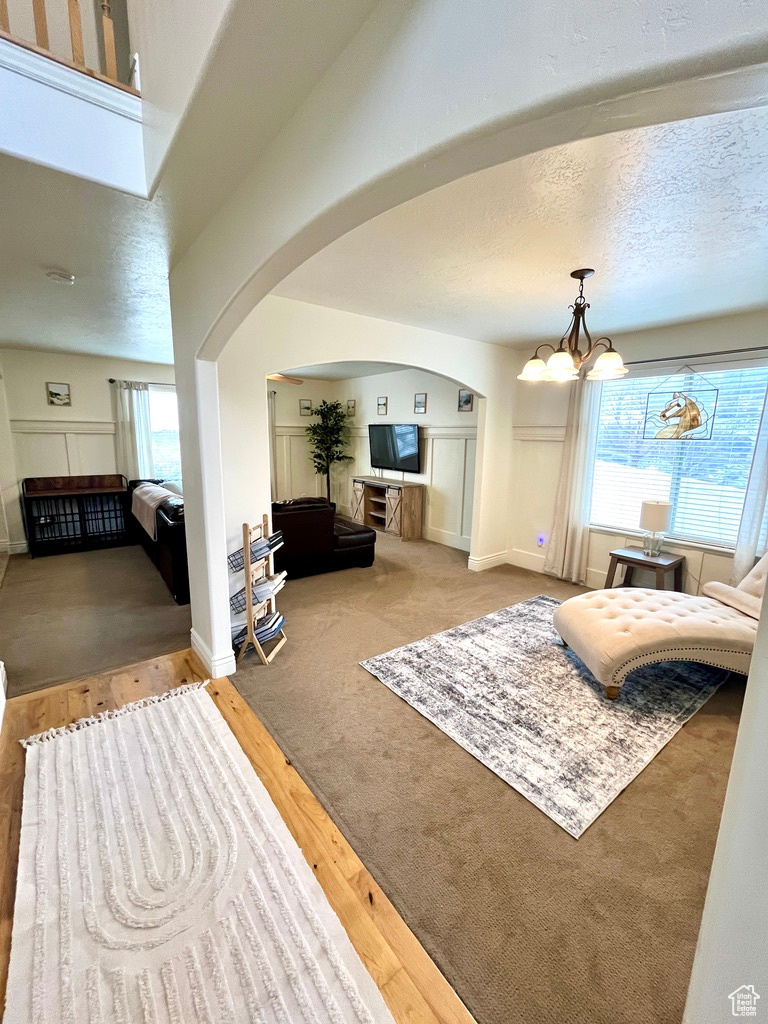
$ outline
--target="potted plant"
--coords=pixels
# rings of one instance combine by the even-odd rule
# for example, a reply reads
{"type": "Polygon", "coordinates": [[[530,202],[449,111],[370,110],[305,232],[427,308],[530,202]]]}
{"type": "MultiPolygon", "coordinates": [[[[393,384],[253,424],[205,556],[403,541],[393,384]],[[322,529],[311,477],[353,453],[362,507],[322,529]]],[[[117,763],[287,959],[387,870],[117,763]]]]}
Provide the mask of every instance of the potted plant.
{"type": "Polygon", "coordinates": [[[312,459],[316,475],[326,475],[327,500],[331,502],[331,488],[330,471],[333,464],[352,460],[351,456],[344,453],[349,441],[349,427],[347,415],[340,401],[329,402],[323,399],[320,405],[312,409],[312,416],[320,418],[318,422],[312,423],[305,428],[312,448],[312,459]]]}

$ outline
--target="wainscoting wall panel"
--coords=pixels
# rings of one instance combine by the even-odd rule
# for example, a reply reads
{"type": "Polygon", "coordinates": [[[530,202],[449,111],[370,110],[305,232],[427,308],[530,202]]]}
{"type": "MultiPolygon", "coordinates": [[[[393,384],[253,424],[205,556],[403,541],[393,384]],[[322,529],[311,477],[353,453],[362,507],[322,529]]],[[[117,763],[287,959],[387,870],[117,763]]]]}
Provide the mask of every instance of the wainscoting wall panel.
{"type": "Polygon", "coordinates": [[[107,474],[116,472],[115,446],[114,442],[115,426],[112,422],[36,420],[11,420],[11,430],[13,438],[17,473],[19,480],[33,476],[78,475],[86,474],[107,474]]]}
{"type": "MultiPolygon", "coordinates": [[[[423,449],[422,474],[380,473],[371,471],[367,427],[352,427],[349,453],[354,458],[351,462],[337,465],[332,472],[332,497],[341,513],[351,515],[352,478],[356,476],[382,475],[389,478],[424,483],[426,487],[424,538],[468,551],[470,544],[476,449],[476,428],[430,426],[421,429],[423,449]]],[[[276,454],[277,498],[284,498],[324,494],[324,479],[314,474],[310,456],[310,448],[302,427],[276,425],[276,454]]]]}

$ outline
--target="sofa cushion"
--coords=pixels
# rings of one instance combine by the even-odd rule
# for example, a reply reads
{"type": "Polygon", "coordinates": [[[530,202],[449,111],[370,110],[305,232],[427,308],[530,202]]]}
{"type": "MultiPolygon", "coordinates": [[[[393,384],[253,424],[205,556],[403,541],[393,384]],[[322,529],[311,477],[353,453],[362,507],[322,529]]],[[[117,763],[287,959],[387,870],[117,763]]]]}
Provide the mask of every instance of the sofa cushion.
{"type": "Polygon", "coordinates": [[[754,567],[738,585],[738,589],[761,600],[765,592],[766,584],[766,579],[768,576],[768,553],[766,553],[757,563],[754,567]]]}
{"type": "Polygon", "coordinates": [[[343,549],[376,544],[376,531],[359,523],[336,520],[334,526],[335,549],[343,549]]]}
{"type": "Polygon", "coordinates": [[[326,498],[308,496],[282,500],[273,502],[272,505],[273,514],[287,512],[298,512],[308,508],[329,507],[335,509],[335,502],[328,502],[326,498]]]}
{"type": "Polygon", "coordinates": [[[703,585],[702,594],[719,601],[723,604],[736,609],[750,616],[755,619],[759,619],[762,601],[760,597],[755,596],[742,589],[733,587],[719,581],[713,581],[703,585]]]}

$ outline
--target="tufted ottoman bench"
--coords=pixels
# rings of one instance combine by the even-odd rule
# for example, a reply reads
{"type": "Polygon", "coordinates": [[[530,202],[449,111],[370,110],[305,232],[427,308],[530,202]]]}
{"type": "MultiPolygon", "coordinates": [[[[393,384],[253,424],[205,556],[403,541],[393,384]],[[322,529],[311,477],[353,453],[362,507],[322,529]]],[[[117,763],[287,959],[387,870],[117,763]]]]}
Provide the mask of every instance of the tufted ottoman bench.
{"type": "MultiPolygon", "coordinates": [[[[756,614],[750,614],[712,597],[629,587],[595,591],[566,600],[554,613],[554,626],[567,646],[571,647],[605,689],[606,697],[615,700],[627,676],[641,666],[668,660],[704,663],[746,674],[749,668],[758,623],[759,605],[755,604],[756,614]]],[[[735,590],[720,584],[724,591],[735,590]]]]}

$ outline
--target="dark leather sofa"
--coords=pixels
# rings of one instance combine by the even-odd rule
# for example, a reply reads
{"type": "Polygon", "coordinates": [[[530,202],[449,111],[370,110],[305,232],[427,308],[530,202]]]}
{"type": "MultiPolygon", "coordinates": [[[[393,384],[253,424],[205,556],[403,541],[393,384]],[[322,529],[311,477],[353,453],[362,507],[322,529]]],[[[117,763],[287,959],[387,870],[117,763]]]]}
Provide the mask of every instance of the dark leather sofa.
{"type": "Polygon", "coordinates": [[[335,519],[336,504],[320,498],[306,497],[272,503],[272,531],[282,530],[284,544],[275,554],[275,567],[277,571],[287,570],[289,579],[325,573],[355,567],[370,567],[374,562],[376,534],[374,530],[357,523],[335,519]]]}
{"type": "MultiPolygon", "coordinates": [[[[133,543],[141,544],[160,573],[175,601],[180,605],[188,604],[190,600],[184,513],[184,500],[182,496],[170,495],[156,510],[157,541],[152,539],[132,514],[128,516],[133,543]]],[[[157,479],[129,480],[128,512],[130,513],[133,491],[139,484],[147,483],[163,484],[163,480],[157,479]]]]}

